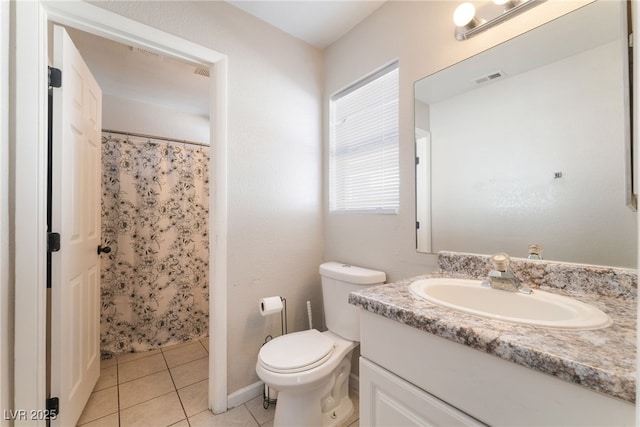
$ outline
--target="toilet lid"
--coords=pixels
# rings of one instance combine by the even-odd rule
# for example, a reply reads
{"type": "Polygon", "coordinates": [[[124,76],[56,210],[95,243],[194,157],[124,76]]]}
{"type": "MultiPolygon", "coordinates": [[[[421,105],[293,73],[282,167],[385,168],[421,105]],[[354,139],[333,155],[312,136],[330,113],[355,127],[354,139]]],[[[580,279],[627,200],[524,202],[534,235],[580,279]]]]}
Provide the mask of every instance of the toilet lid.
{"type": "Polygon", "coordinates": [[[279,337],[268,342],[261,349],[259,355],[260,362],[264,368],[275,372],[286,373],[298,372],[310,369],[319,365],[329,358],[334,348],[334,341],[315,329],[293,333],[279,337]]]}

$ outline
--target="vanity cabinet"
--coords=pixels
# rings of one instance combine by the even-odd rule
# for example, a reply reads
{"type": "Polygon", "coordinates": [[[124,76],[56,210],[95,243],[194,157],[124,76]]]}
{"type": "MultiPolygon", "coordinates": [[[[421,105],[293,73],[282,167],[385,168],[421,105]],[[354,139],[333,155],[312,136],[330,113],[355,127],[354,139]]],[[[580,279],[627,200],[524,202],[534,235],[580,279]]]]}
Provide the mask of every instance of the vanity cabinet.
{"type": "Polygon", "coordinates": [[[362,406],[366,401],[366,409],[361,409],[360,418],[360,424],[364,426],[445,426],[455,427],[460,426],[485,426],[483,424],[408,382],[362,357],[360,357],[360,401],[362,406]]]}
{"type": "Polygon", "coordinates": [[[629,403],[536,371],[364,310],[360,310],[361,316],[360,405],[360,425],[372,426],[451,425],[478,425],[507,426],[519,425],[542,426],[628,426],[635,426],[635,406],[629,403]]]}

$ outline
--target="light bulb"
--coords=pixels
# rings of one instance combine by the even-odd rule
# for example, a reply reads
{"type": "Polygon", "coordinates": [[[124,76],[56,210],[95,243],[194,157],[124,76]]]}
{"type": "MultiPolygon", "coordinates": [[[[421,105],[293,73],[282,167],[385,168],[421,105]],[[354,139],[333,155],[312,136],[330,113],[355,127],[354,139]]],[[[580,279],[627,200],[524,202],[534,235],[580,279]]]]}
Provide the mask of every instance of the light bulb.
{"type": "Polygon", "coordinates": [[[497,5],[503,5],[510,1],[511,0],[493,0],[493,2],[497,5]]]}
{"type": "Polygon", "coordinates": [[[459,27],[464,27],[470,23],[474,19],[475,13],[475,7],[470,2],[466,2],[459,5],[454,12],[453,19],[454,24],[459,27]]]}

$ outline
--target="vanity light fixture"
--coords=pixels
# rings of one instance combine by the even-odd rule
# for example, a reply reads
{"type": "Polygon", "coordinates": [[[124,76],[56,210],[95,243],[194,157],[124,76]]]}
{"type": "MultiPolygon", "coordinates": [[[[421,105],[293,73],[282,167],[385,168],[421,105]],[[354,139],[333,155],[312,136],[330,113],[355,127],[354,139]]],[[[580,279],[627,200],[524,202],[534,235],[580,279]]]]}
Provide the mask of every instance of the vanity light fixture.
{"type": "Polygon", "coordinates": [[[457,28],[462,28],[468,31],[474,28],[483,23],[475,16],[476,10],[473,4],[469,2],[466,2],[459,5],[454,12],[453,21],[457,28]]]}
{"type": "Polygon", "coordinates": [[[483,31],[533,7],[547,0],[493,0],[480,10],[484,13],[485,17],[476,16],[476,8],[471,2],[465,2],[459,5],[454,12],[453,17],[454,24],[456,25],[455,34],[456,39],[460,41],[465,40],[478,33],[483,31]]]}

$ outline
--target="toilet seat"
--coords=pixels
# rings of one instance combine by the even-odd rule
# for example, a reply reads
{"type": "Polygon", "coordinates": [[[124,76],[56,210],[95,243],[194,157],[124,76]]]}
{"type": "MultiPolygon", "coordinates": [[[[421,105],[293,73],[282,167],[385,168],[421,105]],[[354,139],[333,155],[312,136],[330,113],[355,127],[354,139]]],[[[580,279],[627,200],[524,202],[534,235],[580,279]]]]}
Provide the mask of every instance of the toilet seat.
{"type": "Polygon", "coordinates": [[[260,364],[263,368],[276,373],[294,373],[309,370],[323,364],[333,353],[335,346],[335,342],[324,334],[314,329],[293,333],[279,337],[266,343],[260,351],[258,359],[260,364]]]}

